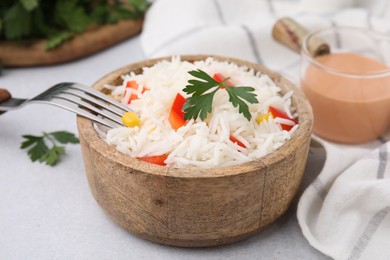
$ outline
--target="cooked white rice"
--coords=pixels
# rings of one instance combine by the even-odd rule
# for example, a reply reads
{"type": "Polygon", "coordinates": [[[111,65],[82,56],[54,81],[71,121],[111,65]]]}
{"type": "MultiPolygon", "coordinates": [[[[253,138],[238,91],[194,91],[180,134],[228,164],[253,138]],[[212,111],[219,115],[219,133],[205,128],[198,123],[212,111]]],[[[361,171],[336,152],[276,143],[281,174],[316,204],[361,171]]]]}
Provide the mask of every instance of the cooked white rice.
{"type": "Polygon", "coordinates": [[[208,167],[225,166],[244,163],[267,155],[282,146],[297,129],[298,123],[290,131],[282,130],[280,123],[291,125],[292,121],[280,118],[274,118],[270,117],[259,124],[255,121],[258,117],[268,112],[269,106],[277,108],[292,116],[296,117],[291,106],[292,91],[281,96],[279,87],[266,75],[254,71],[245,67],[226,62],[215,61],[211,58],[193,63],[181,61],[179,57],[175,57],[170,61],[162,61],[151,67],[144,68],[142,75],[132,73],[122,76],[123,82],[122,86],[111,86],[113,97],[125,103],[131,93],[127,91],[126,97],[122,97],[128,81],[135,80],[139,86],[138,91],[134,91],[140,99],[133,100],[128,107],[139,115],[141,122],[141,127],[121,127],[107,131],[106,143],[116,146],[118,150],[135,158],[140,157],[169,154],[165,162],[167,166],[182,167],[208,167]],[[189,120],[186,125],[176,131],[171,128],[168,118],[174,99],[178,92],[186,98],[187,94],[182,91],[192,77],[187,71],[200,69],[212,76],[217,73],[230,77],[235,86],[250,86],[254,88],[259,104],[248,104],[252,118],[249,122],[230,102],[226,91],[221,90],[216,93],[213,100],[212,111],[205,120],[189,120]],[[231,135],[244,144],[246,149],[229,140],[231,135]],[[144,86],[148,89],[142,93],[144,86]]]}

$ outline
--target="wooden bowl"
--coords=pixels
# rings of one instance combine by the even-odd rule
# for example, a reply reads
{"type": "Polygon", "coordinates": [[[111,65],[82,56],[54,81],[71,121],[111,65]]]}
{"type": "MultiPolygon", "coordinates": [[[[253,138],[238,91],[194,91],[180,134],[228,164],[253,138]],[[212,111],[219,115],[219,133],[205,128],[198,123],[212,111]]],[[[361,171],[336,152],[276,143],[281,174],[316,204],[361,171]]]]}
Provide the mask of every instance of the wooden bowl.
{"type": "MultiPolygon", "coordinates": [[[[98,135],[91,121],[80,117],[77,118],[80,141],[88,180],[93,195],[103,210],[119,225],[142,238],[164,244],[185,247],[200,247],[222,245],[243,239],[254,234],[274,221],[286,211],[299,187],[307,160],[312,126],[312,110],[306,98],[294,85],[279,75],[259,65],[236,59],[214,56],[214,59],[236,63],[269,75],[282,89],[284,93],[292,89],[294,90],[292,101],[299,115],[299,127],[290,140],[274,152],[260,159],[239,165],[214,168],[190,168],[181,169],[165,167],[144,162],[117,151],[115,147],[107,144],[98,135]]],[[[126,66],[107,75],[94,84],[93,88],[102,89],[104,84],[121,84],[120,75],[131,72],[141,73],[143,67],[149,67],[162,59],[152,59],[126,66]]],[[[183,60],[192,61],[204,59],[208,56],[182,56],[183,60]]]]}

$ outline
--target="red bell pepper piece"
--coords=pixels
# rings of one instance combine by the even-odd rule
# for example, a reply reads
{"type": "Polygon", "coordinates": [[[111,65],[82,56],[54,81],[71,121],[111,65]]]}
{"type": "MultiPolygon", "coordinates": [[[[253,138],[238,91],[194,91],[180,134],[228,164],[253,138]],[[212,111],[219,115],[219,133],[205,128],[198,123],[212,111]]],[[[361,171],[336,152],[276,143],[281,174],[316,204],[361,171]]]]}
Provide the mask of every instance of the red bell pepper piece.
{"type": "Polygon", "coordinates": [[[180,93],[177,93],[177,94],[174,101],[172,106],[172,110],[180,117],[184,119],[184,115],[183,106],[185,104],[186,100],[180,93]]]}
{"type": "MultiPolygon", "coordinates": [[[[135,89],[133,90],[138,90],[138,86],[139,87],[137,82],[132,80],[133,81],[128,81],[126,85],[126,90],[125,88],[124,97],[126,94],[126,92],[128,88],[135,89]]],[[[132,93],[129,98],[127,102],[127,104],[130,104],[132,100],[138,99],[139,98],[137,94],[132,93]]],[[[146,90],[148,90],[145,86],[142,91],[143,94],[146,90]]]]}
{"type": "Polygon", "coordinates": [[[285,112],[275,108],[271,106],[269,108],[269,112],[271,112],[275,119],[277,117],[290,120],[294,122],[294,125],[292,125],[281,124],[282,129],[287,131],[291,130],[293,126],[298,123],[295,119],[289,117],[285,112]]]}
{"type": "Polygon", "coordinates": [[[156,156],[138,157],[137,159],[147,162],[163,166],[167,165],[166,164],[164,161],[167,159],[168,155],[166,154],[162,155],[156,156]]]}
{"type": "MultiPolygon", "coordinates": [[[[213,79],[219,83],[221,83],[225,78],[222,74],[218,73],[216,73],[213,75],[213,79]]],[[[234,85],[230,82],[232,81],[227,80],[226,83],[227,85],[232,86],[234,85]]],[[[224,87],[226,86],[221,86],[222,89],[226,88],[224,87]]]]}
{"type": "Polygon", "coordinates": [[[169,118],[168,118],[172,128],[175,130],[176,130],[181,127],[185,125],[185,123],[186,123],[184,119],[180,117],[177,113],[172,110],[171,111],[169,115],[169,118]]]}
{"type": "Polygon", "coordinates": [[[168,118],[172,128],[175,130],[185,125],[186,121],[185,122],[184,115],[183,106],[186,101],[186,100],[179,92],[176,96],[174,101],[168,118]]]}
{"type": "Polygon", "coordinates": [[[245,144],[244,144],[233,136],[231,134],[229,138],[231,142],[232,141],[233,143],[237,143],[237,145],[242,146],[240,147],[246,148],[245,144]]]}

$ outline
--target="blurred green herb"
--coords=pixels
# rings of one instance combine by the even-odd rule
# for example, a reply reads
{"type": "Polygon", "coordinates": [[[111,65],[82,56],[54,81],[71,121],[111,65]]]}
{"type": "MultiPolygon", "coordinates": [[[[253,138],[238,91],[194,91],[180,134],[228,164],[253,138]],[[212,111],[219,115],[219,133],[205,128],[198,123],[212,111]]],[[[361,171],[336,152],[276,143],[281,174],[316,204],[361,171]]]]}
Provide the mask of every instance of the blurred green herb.
{"type": "Polygon", "coordinates": [[[47,0],[0,0],[0,40],[27,40],[31,39],[44,38],[48,39],[47,49],[55,48],[67,40],[86,30],[91,24],[108,24],[115,23],[124,19],[137,19],[142,16],[149,6],[148,0],[47,0]]]}
{"type": "Polygon", "coordinates": [[[57,144],[74,144],[79,143],[79,139],[72,133],[64,131],[56,131],[58,132],[46,133],[44,131],[42,136],[25,135],[21,136],[26,140],[21,144],[20,148],[25,149],[29,148],[27,152],[30,158],[33,162],[38,161],[41,163],[46,163],[47,165],[54,166],[60,160],[60,156],[65,153],[65,146],[60,146],[57,144]],[[46,144],[48,143],[52,144],[49,146],[46,144]]]}

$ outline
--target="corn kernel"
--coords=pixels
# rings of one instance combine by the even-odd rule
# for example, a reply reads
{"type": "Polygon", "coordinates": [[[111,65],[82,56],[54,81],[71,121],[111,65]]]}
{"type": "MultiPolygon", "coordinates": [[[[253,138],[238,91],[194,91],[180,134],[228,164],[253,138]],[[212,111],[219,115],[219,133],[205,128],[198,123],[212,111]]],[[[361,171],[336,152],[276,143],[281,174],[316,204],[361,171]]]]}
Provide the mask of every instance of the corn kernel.
{"type": "Polygon", "coordinates": [[[262,115],[258,117],[256,121],[257,121],[258,124],[262,123],[264,120],[268,121],[268,118],[271,116],[273,119],[273,114],[270,112],[267,113],[262,115]]]}
{"type": "Polygon", "coordinates": [[[136,113],[134,112],[126,112],[122,117],[122,121],[125,126],[131,127],[140,126],[140,119],[136,113]]]}

